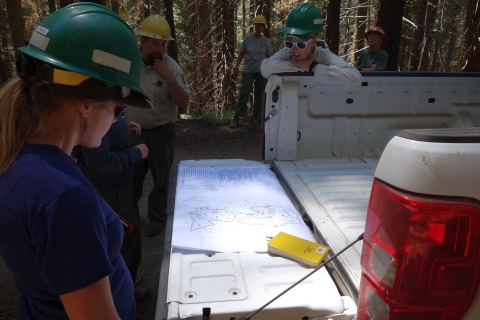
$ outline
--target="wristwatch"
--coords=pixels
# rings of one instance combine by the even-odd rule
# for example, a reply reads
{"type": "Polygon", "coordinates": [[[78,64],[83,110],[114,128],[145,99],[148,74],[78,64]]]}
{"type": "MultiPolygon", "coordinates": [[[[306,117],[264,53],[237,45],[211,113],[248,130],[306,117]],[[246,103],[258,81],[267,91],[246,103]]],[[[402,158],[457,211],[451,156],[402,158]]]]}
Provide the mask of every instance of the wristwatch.
{"type": "Polygon", "coordinates": [[[313,69],[318,63],[318,61],[314,60],[313,60],[310,65],[309,68],[309,72],[312,73],[314,72],[313,69]]]}

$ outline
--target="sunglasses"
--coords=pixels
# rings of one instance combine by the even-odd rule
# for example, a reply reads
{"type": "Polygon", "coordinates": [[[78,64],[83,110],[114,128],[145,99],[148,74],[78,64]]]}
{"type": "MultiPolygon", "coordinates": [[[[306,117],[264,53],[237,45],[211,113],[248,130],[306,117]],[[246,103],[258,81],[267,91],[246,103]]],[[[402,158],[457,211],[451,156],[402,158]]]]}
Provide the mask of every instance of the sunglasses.
{"type": "MultiPolygon", "coordinates": [[[[123,105],[116,101],[112,101],[115,105],[114,112],[114,116],[117,117],[122,116],[126,107],[127,106],[123,105]]],[[[101,106],[107,108],[107,106],[105,102],[89,101],[85,104],[96,106],[101,106]]]]}
{"type": "Polygon", "coordinates": [[[255,25],[255,28],[264,28],[264,26],[260,24],[259,25],[255,25]]]}
{"type": "Polygon", "coordinates": [[[116,118],[117,117],[122,116],[126,107],[124,104],[123,106],[117,102],[115,102],[116,106],[115,104],[114,114],[116,118]]]}
{"type": "Polygon", "coordinates": [[[285,46],[290,49],[294,47],[295,45],[298,49],[302,49],[302,50],[306,48],[308,43],[311,41],[312,41],[313,38],[311,38],[311,39],[305,42],[299,42],[289,41],[285,41],[285,46]]]}

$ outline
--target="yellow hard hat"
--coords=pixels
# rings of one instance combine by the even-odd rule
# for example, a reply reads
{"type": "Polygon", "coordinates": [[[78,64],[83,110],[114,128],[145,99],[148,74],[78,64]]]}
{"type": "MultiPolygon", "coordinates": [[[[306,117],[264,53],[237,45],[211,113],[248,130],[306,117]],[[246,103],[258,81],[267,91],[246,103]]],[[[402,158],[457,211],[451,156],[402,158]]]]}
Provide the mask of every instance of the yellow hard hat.
{"type": "Polygon", "coordinates": [[[265,26],[267,25],[266,20],[266,18],[262,15],[257,15],[253,20],[252,24],[264,24],[265,26]]]}
{"type": "Polygon", "coordinates": [[[136,34],[147,37],[166,40],[175,40],[171,35],[171,29],[168,23],[165,18],[157,14],[151,15],[144,20],[136,34]]]}

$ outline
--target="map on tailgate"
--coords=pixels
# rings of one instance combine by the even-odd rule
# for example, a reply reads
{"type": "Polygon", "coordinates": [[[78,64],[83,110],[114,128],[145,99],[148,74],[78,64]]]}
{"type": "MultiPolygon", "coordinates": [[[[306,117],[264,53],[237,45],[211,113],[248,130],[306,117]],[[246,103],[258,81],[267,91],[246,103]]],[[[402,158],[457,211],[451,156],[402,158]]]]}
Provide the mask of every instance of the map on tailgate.
{"type": "Polygon", "coordinates": [[[221,252],[233,252],[244,251],[267,252],[267,243],[271,237],[282,231],[306,239],[314,241],[311,234],[274,174],[266,166],[242,167],[195,167],[179,166],[178,175],[172,241],[172,246],[177,248],[205,250],[221,252]]]}

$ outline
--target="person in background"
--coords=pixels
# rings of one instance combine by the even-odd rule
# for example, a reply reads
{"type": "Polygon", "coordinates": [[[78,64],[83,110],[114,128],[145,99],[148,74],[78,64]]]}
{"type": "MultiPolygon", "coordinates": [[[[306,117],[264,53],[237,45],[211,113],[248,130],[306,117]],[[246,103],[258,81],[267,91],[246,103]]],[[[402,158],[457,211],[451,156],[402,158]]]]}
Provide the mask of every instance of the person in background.
{"type": "MultiPolygon", "coordinates": [[[[144,144],[140,144],[134,147],[129,147],[129,136],[130,132],[137,135],[141,133],[140,125],[134,122],[127,123],[122,116],[118,116],[116,121],[102,139],[100,146],[96,148],[91,148],[79,145],[74,148],[75,157],[83,173],[103,198],[117,214],[122,221],[124,238],[121,249],[121,254],[124,259],[133,281],[135,284],[137,277],[137,270],[140,264],[142,254],[140,228],[140,221],[133,204],[132,180],[133,174],[133,163],[147,158],[149,148],[144,144]]],[[[149,298],[149,289],[143,286],[136,285],[134,290],[136,302],[143,302],[149,298]]]]}
{"type": "Polygon", "coordinates": [[[117,14],[103,6],[85,2],[68,5],[47,16],[33,32],[28,46],[17,49],[21,52],[17,61],[18,78],[8,81],[0,92],[0,255],[9,269],[20,292],[18,311],[18,319],[135,319],[134,285],[120,250],[123,238],[123,229],[120,219],[85,177],[70,155],[74,146],[79,144],[92,148],[99,147],[102,139],[123,109],[120,105],[152,109],[149,98],[138,85],[141,69],[141,61],[133,31],[117,14]]]}
{"type": "Polygon", "coordinates": [[[265,89],[266,79],[260,74],[260,65],[263,59],[268,58],[273,54],[268,37],[263,36],[263,32],[266,27],[266,18],[262,15],[258,15],[252,20],[255,30],[253,34],[247,34],[244,39],[241,45],[240,50],[233,72],[235,78],[238,74],[238,68],[242,60],[244,60],[244,65],[240,90],[235,109],[234,122],[238,126],[240,117],[245,117],[247,113],[247,102],[254,83],[254,95],[253,118],[256,119],[262,114],[262,109],[263,94],[265,89]]]}
{"type": "Polygon", "coordinates": [[[134,146],[145,142],[149,150],[148,157],[134,164],[134,173],[132,183],[135,209],[139,215],[138,203],[143,193],[143,185],[147,171],[151,170],[154,185],[148,197],[148,212],[149,224],[146,231],[147,236],[151,237],[164,233],[166,225],[170,172],[174,157],[175,131],[174,124],[177,120],[179,109],[185,113],[187,109],[190,93],[183,71],[175,61],[166,54],[167,43],[172,40],[170,27],[165,18],[158,15],[151,15],[143,21],[137,33],[140,37],[141,55],[143,62],[140,85],[153,99],[154,110],[148,111],[129,108],[125,109],[125,120],[139,123],[142,129],[140,135],[130,135],[130,145],[134,146]]]}
{"type": "Polygon", "coordinates": [[[365,33],[365,37],[367,41],[368,48],[363,51],[358,58],[355,66],[358,70],[363,71],[384,71],[386,68],[388,56],[387,52],[380,48],[382,44],[386,39],[384,31],[380,26],[376,26],[371,29],[365,33]]]}
{"type": "Polygon", "coordinates": [[[286,26],[279,31],[285,34],[285,47],[268,59],[264,59],[261,64],[261,72],[264,77],[267,78],[276,73],[289,72],[310,72],[321,82],[344,85],[361,84],[362,75],[353,67],[336,55],[327,49],[316,46],[318,34],[323,32],[323,19],[319,10],[315,6],[305,3],[297,6],[291,11],[287,19],[286,26]]]}

